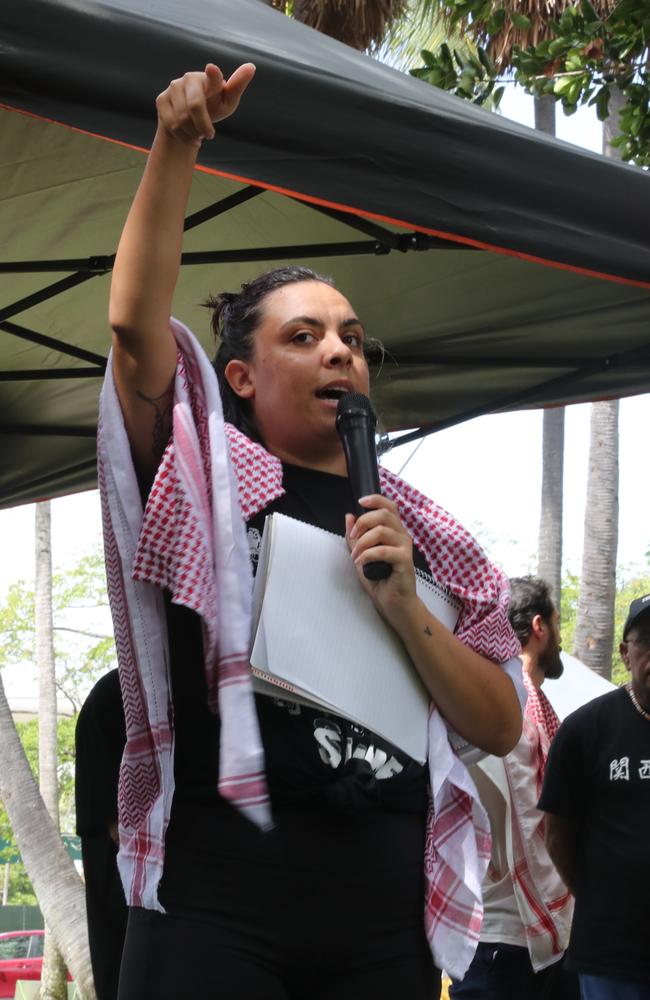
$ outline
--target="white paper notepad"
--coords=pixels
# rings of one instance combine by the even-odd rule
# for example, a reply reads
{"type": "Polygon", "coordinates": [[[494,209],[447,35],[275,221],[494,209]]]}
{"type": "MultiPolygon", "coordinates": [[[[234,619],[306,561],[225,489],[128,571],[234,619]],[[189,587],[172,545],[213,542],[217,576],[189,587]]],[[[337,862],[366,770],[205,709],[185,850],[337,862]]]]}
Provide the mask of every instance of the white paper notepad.
{"type": "MultiPolygon", "coordinates": [[[[359,583],[345,539],[285,515],[273,514],[266,521],[254,591],[254,629],[251,656],[255,688],[262,693],[280,695],[283,689],[294,699],[323,707],[377,733],[421,763],[426,762],[429,696],[401,643],[376,610],[359,583]]],[[[443,588],[417,577],[418,593],[431,612],[452,631],[460,610],[460,603],[443,588]]]]}

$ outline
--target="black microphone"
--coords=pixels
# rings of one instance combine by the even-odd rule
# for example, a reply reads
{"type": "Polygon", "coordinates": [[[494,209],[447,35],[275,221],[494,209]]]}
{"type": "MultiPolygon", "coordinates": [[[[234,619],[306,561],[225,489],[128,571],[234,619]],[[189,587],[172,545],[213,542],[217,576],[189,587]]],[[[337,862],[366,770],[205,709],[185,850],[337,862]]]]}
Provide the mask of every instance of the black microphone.
{"type": "MultiPolygon", "coordinates": [[[[336,426],[343,445],[353,499],[355,504],[355,516],[359,516],[368,511],[358,504],[358,499],[364,496],[381,493],[375,442],[376,416],[369,399],[361,393],[349,392],[341,396],[337,405],[336,426]]],[[[392,566],[383,560],[365,564],[362,571],[368,580],[382,580],[388,578],[392,571],[392,566]]]]}

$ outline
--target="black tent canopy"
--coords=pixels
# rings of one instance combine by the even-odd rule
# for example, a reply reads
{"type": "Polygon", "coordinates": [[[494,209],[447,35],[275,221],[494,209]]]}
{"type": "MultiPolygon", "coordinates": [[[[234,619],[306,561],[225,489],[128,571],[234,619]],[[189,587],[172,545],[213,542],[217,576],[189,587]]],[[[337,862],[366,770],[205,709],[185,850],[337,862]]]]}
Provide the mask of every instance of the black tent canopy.
{"type": "Polygon", "coordinates": [[[266,267],[297,260],[331,275],[388,353],[372,390],[384,424],[391,429],[443,427],[482,412],[645,392],[650,371],[650,179],[645,172],[570,147],[466,104],[332,41],[253,0],[190,0],[182,6],[165,0],[6,0],[0,9],[0,448],[0,505],[83,489],[94,484],[94,435],[98,392],[109,343],[106,315],[112,257],[155,127],[154,97],[175,76],[213,60],[227,72],[243,61],[254,61],[258,72],[236,116],[220,125],[218,139],[203,146],[191,193],[182,272],[173,309],[211,349],[208,316],[199,305],[208,292],[232,288],[266,267]]]}

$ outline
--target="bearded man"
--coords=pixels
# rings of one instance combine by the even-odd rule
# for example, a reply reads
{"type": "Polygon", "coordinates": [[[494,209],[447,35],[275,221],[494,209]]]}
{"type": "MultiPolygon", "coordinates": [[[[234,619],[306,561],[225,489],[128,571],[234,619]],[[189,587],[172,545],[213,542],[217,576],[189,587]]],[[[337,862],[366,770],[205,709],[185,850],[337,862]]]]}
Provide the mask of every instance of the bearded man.
{"type": "Polygon", "coordinates": [[[463,980],[453,983],[449,993],[454,1000],[535,1000],[577,997],[577,980],[563,971],[561,960],[568,943],[573,905],[573,900],[549,856],[544,841],[544,815],[537,807],[549,746],[560,722],[541,688],[545,681],[559,678],[563,674],[558,611],[553,602],[548,584],[537,577],[511,578],[510,621],[522,645],[523,676],[528,692],[522,736],[514,750],[504,758],[486,757],[470,769],[490,821],[492,840],[491,860],[483,885],[484,917],[478,950],[463,980]]]}

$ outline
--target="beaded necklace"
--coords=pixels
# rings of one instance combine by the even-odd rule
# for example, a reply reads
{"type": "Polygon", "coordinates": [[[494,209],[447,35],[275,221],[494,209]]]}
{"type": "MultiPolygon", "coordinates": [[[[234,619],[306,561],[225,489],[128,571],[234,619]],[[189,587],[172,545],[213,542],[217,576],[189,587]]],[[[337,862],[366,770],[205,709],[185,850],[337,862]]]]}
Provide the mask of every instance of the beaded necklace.
{"type": "Polygon", "coordinates": [[[625,685],[627,691],[634,706],[639,713],[648,721],[650,721],[650,715],[639,703],[632,689],[631,681],[625,685]]]}

